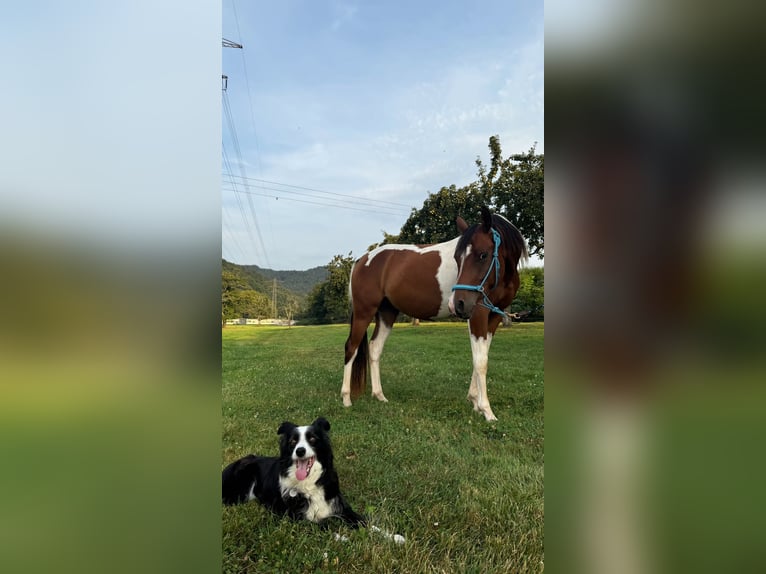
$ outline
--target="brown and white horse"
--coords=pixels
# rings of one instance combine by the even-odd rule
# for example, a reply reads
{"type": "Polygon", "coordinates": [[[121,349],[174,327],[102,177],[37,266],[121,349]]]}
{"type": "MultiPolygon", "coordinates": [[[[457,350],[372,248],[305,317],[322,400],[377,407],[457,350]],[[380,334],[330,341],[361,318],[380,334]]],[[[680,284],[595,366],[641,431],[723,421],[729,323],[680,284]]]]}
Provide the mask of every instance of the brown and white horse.
{"type": "Polygon", "coordinates": [[[351,400],[362,393],[366,379],[368,356],[372,386],[372,395],[381,401],[387,402],[381,387],[379,363],[384,344],[400,311],[412,317],[425,320],[446,317],[451,313],[468,320],[473,361],[473,369],[468,396],[476,411],[481,412],[488,421],[496,420],[487,396],[486,381],[489,348],[494,334],[503,317],[502,309],[510,305],[519,287],[518,263],[527,257],[526,245],[519,231],[503,217],[482,207],[482,223],[470,226],[461,218],[457,217],[457,226],[462,235],[448,242],[424,246],[391,244],[378,247],[355,262],[351,272],[349,290],[352,306],[350,333],[345,345],[345,366],[341,393],[345,407],[351,406],[351,400]],[[367,328],[374,318],[375,328],[368,345],[367,328]]]}

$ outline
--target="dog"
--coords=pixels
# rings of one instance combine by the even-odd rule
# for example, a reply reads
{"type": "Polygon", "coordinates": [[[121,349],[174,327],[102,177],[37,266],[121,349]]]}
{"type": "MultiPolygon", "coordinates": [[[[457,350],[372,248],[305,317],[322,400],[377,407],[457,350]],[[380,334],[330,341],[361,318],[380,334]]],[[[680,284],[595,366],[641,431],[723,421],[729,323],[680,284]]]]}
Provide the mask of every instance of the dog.
{"type": "Polygon", "coordinates": [[[366,526],[366,518],[354,511],[344,498],[340,490],[338,476],[333,465],[333,455],[329,438],[330,423],[324,417],[318,417],[310,426],[298,426],[291,422],[283,422],[276,431],[280,438],[280,456],[274,457],[248,455],[229,464],[222,472],[222,499],[224,504],[233,505],[256,499],[266,507],[278,514],[285,514],[296,520],[306,520],[324,525],[327,518],[339,517],[352,528],[366,526]]]}

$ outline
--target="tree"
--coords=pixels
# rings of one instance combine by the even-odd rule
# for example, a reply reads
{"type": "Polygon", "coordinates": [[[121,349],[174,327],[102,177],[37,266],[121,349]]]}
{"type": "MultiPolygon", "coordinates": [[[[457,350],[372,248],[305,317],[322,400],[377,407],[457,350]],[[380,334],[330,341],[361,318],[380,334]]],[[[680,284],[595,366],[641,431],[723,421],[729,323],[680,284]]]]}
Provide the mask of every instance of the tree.
{"type": "Polygon", "coordinates": [[[268,297],[251,289],[239,290],[233,294],[233,305],[235,312],[235,316],[261,319],[269,316],[271,312],[271,302],[268,297]]]}
{"type": "Polygon", "coordinates": [[[491,136],[489,143],[491,161],[489,170],[485,167],[480,158],[476,159],[479,181],[482,191],[482,196],[487,199],[487,205],[494,211],[504,216],[518,228],[527,241],[530,254],[544,258],[544,155],[535,153],[535,146],[531,147],[526,153],[514,154],[503,160],[499,136],[491,136]]]}
{"type": "Polygon", "coordinates": [[[511,312],[520,312],[530,310],[533,317],[539,317],[544,316],[544,269],[541,267],[532,267],[520,269],[520,287],[510,308],[511,312]]]}
{"type": "Polygon", "coordinates": [[[464,187],[458,188],[454,185],[443,187],[437,193],[429,194],[420,210],[413,209],[409,217],[401,229],[398,239],[399,243],[427,244],[447,241],[457,236],[456,217],[461,216],[468,221],[479,219],[481,206],[484,201],[480,187],[474,183],[464,187]]]}
{"type": "Polygon", "coordinates": [[[369,252],[380,246],[388,244],[394,244],[401,243],[399,235],[395,235],[389,234],[383,230],[382,232],[384,236],[382,241],[371,245],[367,247],[367,252],[369,252]]]}
{"type": "Polygon", "coordinates": [[[457,235],[455,221],[458,215],[470,223],[479,222],[481,206],[486,205],[509,220],[518,228],[527,241],[530,253],[544,259],[544,155],[536,153],[534,146],[525,153],[515,154],[503,159],[499,136],[493,136],[489,138],[490,164],[486,167],[480,158],[476,159],[478,181],[459,188],[454,185],[443,187],[436,193],[429,194],[420,209],[413,209],[398,236],[385,234],[383,243],[389,242],[422,244],[448,241],[457,235]]]}
{"type": "Polygon", "coordinates": [[[222,271],[222,289],[221,293],[222,299],[222,326],[225,326],[226,320],[238,317],[236,308],[237,294],[240,290],[247,289],[247,282],[243,276],[238,272],[224,268],[222,271]]]}
{"type": "Polygon", "coordinates": [[[349,319],[350,306],[348,296],[348,287],[350,272],[355,260],[351,252],[346,256],[336,255],[327,266],[328,272],[328,277],[324,282],[317,284],[308,296],[306,317],[309,321],[317,323],[340,323],[345,322],[349,319]]]}

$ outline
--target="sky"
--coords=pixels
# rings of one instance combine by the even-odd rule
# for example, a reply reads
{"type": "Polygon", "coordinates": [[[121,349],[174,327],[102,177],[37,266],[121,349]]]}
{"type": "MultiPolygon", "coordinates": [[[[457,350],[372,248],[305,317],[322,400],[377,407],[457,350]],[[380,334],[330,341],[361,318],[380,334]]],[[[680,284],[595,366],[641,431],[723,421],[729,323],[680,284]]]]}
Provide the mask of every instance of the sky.
{"type": "Polygon", "coordinates": [[[222,96],[222,256],[229,261],[275,269],[304,269],[324,265],[336,254],[361,256],[369,246],[382,240],[384,232],[397,234],[413,207],[419,209],[429,194],[450,185],[462,186],[476,180],[476,157],[489,163],[488,137],[499,134],[504,155],[526,151],[532,146],[544,153],[543,4],[535,1],[419,2],[326,2],[298,1],[262,3],[238,0],[223,0],[222,37],[242,45],[243,49],[222,48],[222,73],[228,77],[222,96]]]}
{"type": "Polygon", "coordinates": [[[96,249],[110,247],[158,254],[169,249],[199,253],[203,249],[220,250],[220,179],[221,133],[220,98],[221,4],[217,1],[147,0],[116,1],[84,0],[73,3],[43,0],[6,3],[0,23],[0,64],[5,80],[0,95],[3,132],[0,142],[0,231],[15,225],[19,243],[24,243],[23,235],[53,237],[56,243],[64,241],[82,242],[96,249]]]}

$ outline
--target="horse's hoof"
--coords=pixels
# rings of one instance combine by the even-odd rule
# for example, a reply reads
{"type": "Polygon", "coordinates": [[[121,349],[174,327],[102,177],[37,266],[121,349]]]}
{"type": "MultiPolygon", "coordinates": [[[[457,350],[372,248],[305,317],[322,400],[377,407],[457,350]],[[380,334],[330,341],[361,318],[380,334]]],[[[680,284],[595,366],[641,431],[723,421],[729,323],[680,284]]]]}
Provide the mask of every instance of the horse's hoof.
{"type": "Polygon", "coordinates": [[[491,422],[496,421],[498,420],[494,414],[492,412],[488,413],[484,412],[486,413],[483,413],[487,422],[491,422]]]}
{"type": "Polygon", "coordinates": [[[377,394],[373,394],[373,396],[382,402],[388,402],[388,399],[382,394],[384,393],[381,393],[377,394]]]}
{"type": "Polygon", "coordinates": [[[352,403],[349,397],[345,396],[343,398],[343,403],[344,407],[351,407],[352,405],[352,403]]]}

